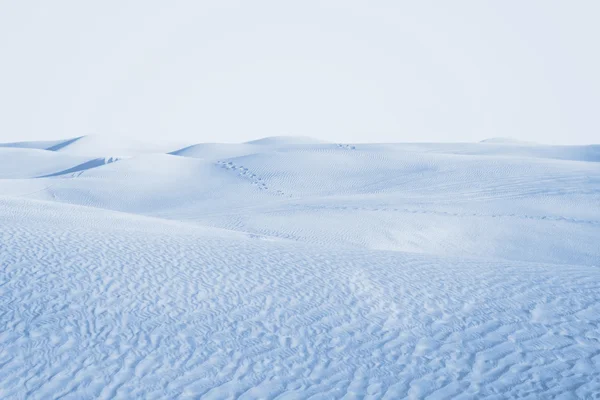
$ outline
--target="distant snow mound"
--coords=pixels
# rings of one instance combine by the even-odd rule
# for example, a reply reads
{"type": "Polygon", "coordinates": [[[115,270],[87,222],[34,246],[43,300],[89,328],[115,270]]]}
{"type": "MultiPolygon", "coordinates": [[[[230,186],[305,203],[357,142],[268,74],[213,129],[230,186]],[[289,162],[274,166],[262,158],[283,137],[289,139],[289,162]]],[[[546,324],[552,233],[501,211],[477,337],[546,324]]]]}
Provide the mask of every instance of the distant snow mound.
{"type": "Polygon", "coordinates": [[[179,146],[167,145],[159,145],[136,141],[131,139],[97,135],[87,135],[74,138],[52,141],[40,141],[20,142],[0,144],[0,147],[8,147],[38,149],[64,153],[78,156],[93,157],[108,157],[113,156],[122,157],[126,157],[150,153],[165,153],[171,151],[179,146]]]}
{"type": "Polygon", "coordinates": [[[293,145],[302,144],[322,144],[326,142],[317,139],[305,136],[273,136],[246,142],[246,144],[260,145],[277,146],[293,145]]]}
{"type": "Polygon", "coordinates": [[[317,145],[327,143],[314,138],[303,136],[273,136],[242,143],[200,143],[192,145],[170,152],[169,154],[179,156],[212,160],[244,156],[259,153],[269,149],[280,149],[289,146],[293,147],[296,145],[317,145]]]}
{"type": "Polygon", "coordinates": [[[78,137],[61,141],[47,148],[46,149],[46,150],[53,151],[59,151],[83,139],[85,139],[85,136],[81,136],[79,137],[78,137]]]}
{"type": "Polygon", "coordinates": [[[531,142],[521,141],[513,138],[507,137],[493,137],[495,138],[490,138],[479,141],[482,143],[503,144],[535,144],[531,142]]]}
{"type": "Polygon", "coordinates": [[[77,173],[80,175],[86,171],[91,169],[96,168],[119,161],[120,159],[116,157],[104,157],[100,158],[96,158],[85,162],[64,170],[53,173],[40,176],[40,178],[45,178],[57,176],[73,174],[77,173]]]}
{"type": "Polygon", "coordinates": [[[81,164],[89,160],[88,158],[75,156],[61,153],[48,151],[32,147],[0,146],[0,179],[25,179],[48,175],[71,168],[75,165],[81,164]]]}
{"type": "Polygon", "coordinates": [[[179,149],[168,154],[185,157],[208,159],[206,160],[236,157],[256,153],[256,146],[244,143],[240,144],[210,143],[199,143],[179,149]]]}
{"type": "Polygon", "coordinates": [[[80,136],[75,138],[46,141],[28,141],[5,143],[0,143],[0,147],[10,148],[14,148],[33,149],[55,151],[81,138],[80,136]]]}
{"type": "Polygon", "coordinates": [[[124,157],[150,153],[164,153],[173,150],[172,146],[160,145],[142,142],[125,138],[118,138],[106,136],[94,135],[89,135],[78,138],[52,150],[56,151],[67,152],[67,153],[95,157],[104,157],[111,156],[124,157]]]}

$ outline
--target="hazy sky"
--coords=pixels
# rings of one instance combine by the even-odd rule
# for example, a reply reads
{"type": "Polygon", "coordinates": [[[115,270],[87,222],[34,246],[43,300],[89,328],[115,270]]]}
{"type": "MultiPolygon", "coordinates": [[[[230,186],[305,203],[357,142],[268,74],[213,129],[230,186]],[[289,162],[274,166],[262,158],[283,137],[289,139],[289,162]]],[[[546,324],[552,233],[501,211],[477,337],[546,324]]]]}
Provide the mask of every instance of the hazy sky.
{"type": "Polygon", "coordinates": [[[178,139],[193,142],[234,142],[275,135],[305,135],[338,142],[473,141],[502,135],[541,143],[600,143],[600,1],[230,1],[79,1],[0,0],[0,139],[4,141],[61,138],[90,134],[123,135],[151,141],[178,139]]]}

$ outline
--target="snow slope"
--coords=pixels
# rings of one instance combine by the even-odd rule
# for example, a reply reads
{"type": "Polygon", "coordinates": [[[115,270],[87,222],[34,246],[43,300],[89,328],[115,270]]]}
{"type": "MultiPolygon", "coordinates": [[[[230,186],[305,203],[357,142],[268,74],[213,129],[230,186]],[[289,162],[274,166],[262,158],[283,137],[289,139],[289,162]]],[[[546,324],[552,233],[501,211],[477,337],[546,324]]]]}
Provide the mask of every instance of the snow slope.
{"type": "Polygon", "coordinates": [[[172,151],[178,145],[172,144],[165,144],[159,145],[146,143],[124,138],[117,139],[99,135],[88,135],[64,140],[48,141],[20,142],[0,144],[0,148],[4,147],[11,148],[22,148],[39,149],[63,153],[80,156],[93,157],[124,157],[147,153],[162,152],[172,151]]]}
{"type": "Polygon", "coordinates": [[[308,140],[271,138],[244,144],[197,144],[177,150],[115,142],[91,151],[64,142],[0,144],[0,398],[432,398],[593,398],[600,390],[600,170],[595,146],[547,146],[516,143],[436,144],[331,144],[308,140]]]}

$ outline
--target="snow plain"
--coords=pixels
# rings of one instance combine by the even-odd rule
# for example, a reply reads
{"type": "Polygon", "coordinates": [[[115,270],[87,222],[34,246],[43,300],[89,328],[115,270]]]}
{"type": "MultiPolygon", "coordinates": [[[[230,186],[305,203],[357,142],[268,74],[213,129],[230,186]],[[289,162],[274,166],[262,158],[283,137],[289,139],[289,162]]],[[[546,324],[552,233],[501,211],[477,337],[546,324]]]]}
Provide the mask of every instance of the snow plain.
{"type": "Polygon", "coordinates": [[[600,398],[600,146],[547,146],[494,139],[480,143],[430,144],[332,144],[304,138],[269,138],[242,144],[204,144],[157,146],[89,136],[61,141],[0,144],[0,398],[30,399],[149,399],[178,398],[351,399],[600,398]]]}

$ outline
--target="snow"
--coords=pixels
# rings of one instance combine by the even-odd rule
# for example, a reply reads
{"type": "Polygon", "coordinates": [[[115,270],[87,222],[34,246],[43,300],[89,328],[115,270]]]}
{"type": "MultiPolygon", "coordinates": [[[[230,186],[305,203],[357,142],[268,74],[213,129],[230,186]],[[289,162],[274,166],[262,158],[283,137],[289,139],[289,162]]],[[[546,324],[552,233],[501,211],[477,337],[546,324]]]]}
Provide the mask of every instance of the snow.
{"type": "Polygon", "coordinates": [[[247,144],[263,145],[270,146],[281,146],[303,144],[320,144],[325,142],[317,139],[305,136],[273,136],[271,137],[267,137],[247,142],[247,144]]]}
{"type": "Polygon", "coordinates": [[[99,135],[86,135],[78,137],[62,140],[51,141],[21,142],[0,144],[0,148],[4,147],[15,148],[27,148],[40,149],[74,155],[92,157],[108,157],[113,156],[120,157],[131,156],[148,153],[162,152],[166,152],[174,150],[182,144],[163,143],[165,144],[156,144],[146,143],[124,138],[115,139],[110,137],[99,135]]]}
{"type": "Polygon", "coordinates": [[[242,144],[201,144],[173,147],[85,137],[55,142],[21,142],[0,146],[0,397],[41,399],[130,398],[374,398],[594,398],[600,390],[600,161],[598,146],[548,146],[522,143],[334,144],[303,138],[273,138],[242,144]]]}
{"type": "Polygon", "coordinates": [[[485,139],[480,141],[480,143],[485,143],[504,144],[534,144],[530,142],[521,141],[517,139],[510,137],[494,137],[492,138],[485,139]]]}

